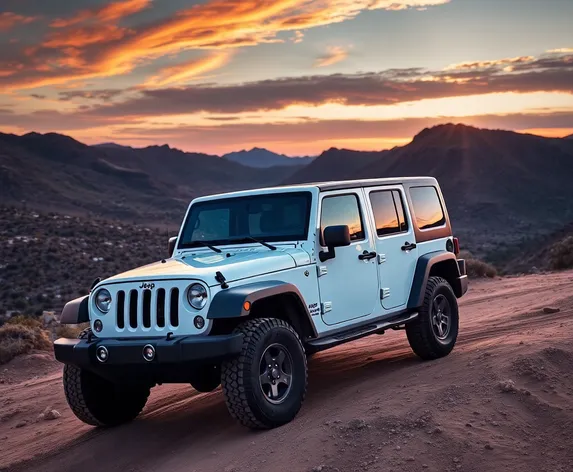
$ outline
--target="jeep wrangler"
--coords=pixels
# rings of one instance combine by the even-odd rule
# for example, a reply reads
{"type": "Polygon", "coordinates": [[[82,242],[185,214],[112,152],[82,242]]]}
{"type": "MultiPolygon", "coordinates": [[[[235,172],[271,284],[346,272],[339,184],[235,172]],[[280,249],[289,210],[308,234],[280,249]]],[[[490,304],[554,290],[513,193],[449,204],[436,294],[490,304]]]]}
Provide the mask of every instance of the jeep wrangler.
{"type": "Polygon", "coordinates": [[[77,339],[57,339],[54,344],[56,359],[65,364],[63,377],[66,399],[77,418],[93,426],[113,426],[135,419],[145,405],[152,386],[164,383],[188,383],[199,392],[211,392],[220,386],[231,415],[246,427],[259,429],[276,427],[291,421],[301,408],[307,388],[307,355],[390,329],[404,329],[413,352],[426,361],[449,355],[457,340],[459,319],[457,299],[465,294],[468,284],[464,260],[458,259],[459,243],[453,236],[443,196],[435,178],[423,177],[332,182],[252,190],[198,198],[191,202],[177,237],[169,239],[169,258],[94,283],[88,295],[66,303],[61,316],[61,324],[91,324],[77,339]]]}

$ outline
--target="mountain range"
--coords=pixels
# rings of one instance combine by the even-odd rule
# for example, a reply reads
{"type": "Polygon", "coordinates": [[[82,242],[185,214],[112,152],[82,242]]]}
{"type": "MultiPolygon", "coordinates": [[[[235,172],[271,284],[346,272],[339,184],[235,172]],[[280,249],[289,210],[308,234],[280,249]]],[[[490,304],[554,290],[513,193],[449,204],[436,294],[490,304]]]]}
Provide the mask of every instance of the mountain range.
{"type": "Polygon", "coordinates": [[[300,157],[289,157],[285,155],[275,153],[263,148],[255,147],[249,150],[243,150],[223,155],[223,158],[246,166],[258,168],[268,168],[276,166],[299,166],[309,164],[315,158],[310,156],[300,157]]]}
{"type": "Polygon", "coordinates": [[[31,133],[21,136],[0,134],[0,178],[2,204],[23,204],[37,208],[126,219],[130,221],[177,225],[189,200],[195,196],[256,187],[303,182],[397,176],[431,175],[437,177],[443,190],[456,234],[461,235],[464,246],[481,256],[512,249],[526,240],[556,231],[573,221],[573,140],[541,137],[499,130],[479,129],[463,125],[446,124],[423,130],[407,145],[380,152],[365,152],[331,148],[314,159],[280,157],[262,149],[232,153],[223,157],[197,153],[186,153],[165,145],[136,149],[111,143],[95,146],[88,146],[64,135],[31,133]]]}
{"type": "Polygon", "coordinates": [[[88,213],[100,216],[156,223],[179,223],[188,202],[196,196],[278,184],[301,166],[292,164],[267,168],[253,168],[213,155],[184,152],[165,145],[137,149],[112,143],[89,146],[63,135],[52,133],[44,134],[31,133],[24,135],[0,134],[0,180],[2,204],[24,204],[34,208],[79,214],[88,213]]]}

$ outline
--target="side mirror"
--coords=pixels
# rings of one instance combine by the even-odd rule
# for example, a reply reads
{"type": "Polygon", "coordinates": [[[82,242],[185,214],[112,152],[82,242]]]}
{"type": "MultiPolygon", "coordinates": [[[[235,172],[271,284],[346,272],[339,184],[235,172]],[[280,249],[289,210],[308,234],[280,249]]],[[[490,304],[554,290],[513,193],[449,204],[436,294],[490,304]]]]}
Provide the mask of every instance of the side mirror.
{"type": "Polygon", "coordinates": [[[168,252],[170,258],[172,256],[174,251],[177,244],[177,237],[171,237],[170,239],[169,237],[168,248],[168,252]]]}
{"type": "Polygon", "coordinates": [[[351,243],[349,228],[347,225],[337,225],[335,226],[330,226],[325,228],[323,234],[324,242],[328,249],[328,251],[321,251],[319,255],[320,262],[324,262],[335,257],[335,248],[338,247],[349,246],[351,243]]]}

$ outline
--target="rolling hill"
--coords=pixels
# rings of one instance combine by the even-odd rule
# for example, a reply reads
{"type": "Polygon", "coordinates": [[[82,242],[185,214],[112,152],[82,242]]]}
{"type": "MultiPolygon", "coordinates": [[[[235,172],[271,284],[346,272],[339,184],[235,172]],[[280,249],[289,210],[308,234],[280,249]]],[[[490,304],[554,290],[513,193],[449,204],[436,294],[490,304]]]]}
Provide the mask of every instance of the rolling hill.
{"type": "Polygon", "coordinates": [[[254,169],[216,156],[196,153],[186,153],[168,146],[155,146],[139,149],[115,145],[88,146],[69,137],[53,133],[46,134],[31,133],[21,136],[0,133],[0,170],[1,204],[25,204],[32,208],[61,211],[150,222],[177,223],[181,220],[184,208],[193,197],[206,194],[278,184],[284,177],[296,171],[297,167],[254,169]]]}

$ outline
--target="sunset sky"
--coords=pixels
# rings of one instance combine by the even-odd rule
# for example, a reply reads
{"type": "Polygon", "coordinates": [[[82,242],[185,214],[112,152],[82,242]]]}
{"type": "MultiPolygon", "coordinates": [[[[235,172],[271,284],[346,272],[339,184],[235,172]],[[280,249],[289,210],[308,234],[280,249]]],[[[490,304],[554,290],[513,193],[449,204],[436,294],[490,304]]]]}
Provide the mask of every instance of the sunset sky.
{"type": "Polygon", "coordinates": [[[109,141],[136,146],[167,143],[182,150],[221,153],[257,146],[292,155],[315,154],[331,146],[359,149],[383,149],[407,143],[422,128],[439,123],[456,122],[560,137],[573,133],[573,0],[215,0],[0,0],[0,131],[21,134],[31,131],[64,133],[89,144],[109,141]]]}

